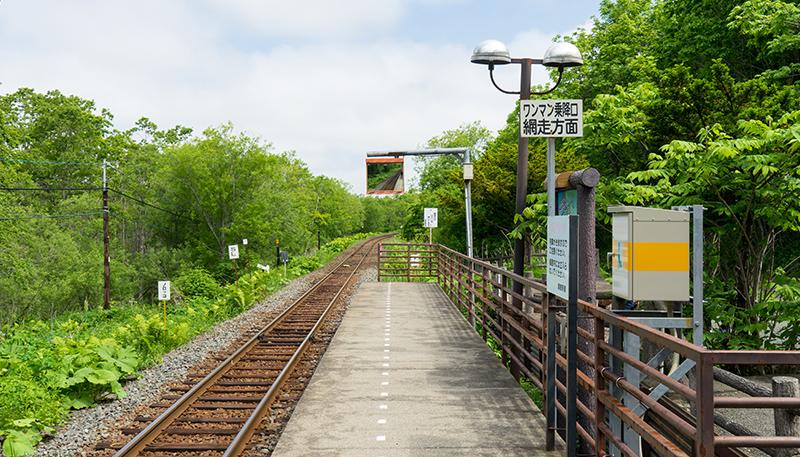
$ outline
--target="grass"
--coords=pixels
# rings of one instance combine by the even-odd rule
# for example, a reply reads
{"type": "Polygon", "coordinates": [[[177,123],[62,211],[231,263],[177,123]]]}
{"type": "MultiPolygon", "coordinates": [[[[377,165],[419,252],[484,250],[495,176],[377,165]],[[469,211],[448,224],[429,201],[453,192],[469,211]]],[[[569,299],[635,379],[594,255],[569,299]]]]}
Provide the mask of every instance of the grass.
{"type": "Polygon", "coordinates": [[[99,398],[110,394],[125,396],[120,383],[147,367],[159,363],[164,355],[218,324],[239,314],[277,291],[291,280],[323,266],[354,243],[370,235],[363,234],[333,240],[312,256],[298,257],[289,262],[286,277],[281,267],[270,272],[256,271],[244,274],[233,284],[220,286],[205,272],[196,270],[186,273],[186,280],[176,279],[176,285],[183,284],[185,290],[200,291],[195,295],[168,304],[165,329],[162,305],[157,303],[135,303],[115,306],[109,310],[97,309],[63,314],[49,321],[35,320],[4,326],[0,331],[0,437],[4,438],[3,451],[7,456],[30,455],[41,437],[66,418],[70,409],[92,407],[99,398]]]}

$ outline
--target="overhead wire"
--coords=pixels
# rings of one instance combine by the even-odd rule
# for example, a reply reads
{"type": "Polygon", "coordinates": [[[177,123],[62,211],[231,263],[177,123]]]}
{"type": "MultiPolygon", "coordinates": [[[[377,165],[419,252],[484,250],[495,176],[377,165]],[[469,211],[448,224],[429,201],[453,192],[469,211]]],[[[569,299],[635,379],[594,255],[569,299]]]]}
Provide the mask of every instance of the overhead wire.
{"type": "Polygon", "coordinates": [[[94,211],[96,212],[74,213],[57,214],[47,215],[20,215],[8,217],[0,217],[0,221],[6,221],[28,219],[48,219],[71,218],[87,218],[91,216],[98,216],[104,213],[101,211],[94,211]]]}
{"type": "MultiPolygon", "coordinates": [[[[0,191],[99,191],[104,190],[103,187],[0,187],[0,191]]],[[[195,222],[199,222],[195,219],[163,208],[131,195],[119,189],[108,187],[108,190],[130,200],[173,216],[195,222]]],[[[31,164],[66,165],[97,165],[97,163],[91,162],[63,161],[50,161],[19,159],[13,159],[0,157],[0,162],[20,163],[31,164]]],[[[0,220],[11,220],[28,218],[30,217],[17,217],[13,218],[0,218],[0,220]]],[[[47,218],[52,216],[42,215],[35,218],[47,218]]]]}
{"type": "Polygon", "coordinates": [[[196,219],[165,209],[153,204],[148,202],[132,196],[118,189],[113,188],[109,188],[109,190],[118,194],[124,197],[137,202],[141,204],[163,212],[174,216],[180,218],[188,220],[195,222],[199,222],[196,219]]]}
{"type": "Polygon", "coordinates": [[[67,161],[53,161],[39,160],[17,159],[13,159],[0,157],[0,162],[27,164],[55,165],[100,165],[96,162],[67,161]]]}
{"type": "Polygon", "coordinates": [[[102,187],[0,187],[0,191],[95,191],[102,190],[102,187]]]}

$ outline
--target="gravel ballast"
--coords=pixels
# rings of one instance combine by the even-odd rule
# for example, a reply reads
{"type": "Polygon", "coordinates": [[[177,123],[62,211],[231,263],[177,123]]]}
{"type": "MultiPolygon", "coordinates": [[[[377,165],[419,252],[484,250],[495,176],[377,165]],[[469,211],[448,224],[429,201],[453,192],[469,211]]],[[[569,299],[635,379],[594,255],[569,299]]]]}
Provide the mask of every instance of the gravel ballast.
{"type": "MultiPolygon", "coordinates": [[[[233,343],[249,330],[262,327],[268,319],[273,318],[291,304],[339,262],[341,255],[324,267],[292,281],[275,293],[238,316],[220,324],[164,356],[162,363],[139,372],[139,379],[128,382],[124,387],[128,395],[123,399],[102,403],[93,408],[72,412],[67,423],[59,427],[54,436],[43,440],[36,449],[36,456],[67,457],[87,455],[86,447],[111,436],[125,416],[140,407],[158,400],[170,384],[183,378],[190,369],[218,353],[230,348],[233,343]]],[[[351,253],[350,248],[342,255],[351,253]]],[[[365,273],[370,277],[375,273],[365,273]]]]}

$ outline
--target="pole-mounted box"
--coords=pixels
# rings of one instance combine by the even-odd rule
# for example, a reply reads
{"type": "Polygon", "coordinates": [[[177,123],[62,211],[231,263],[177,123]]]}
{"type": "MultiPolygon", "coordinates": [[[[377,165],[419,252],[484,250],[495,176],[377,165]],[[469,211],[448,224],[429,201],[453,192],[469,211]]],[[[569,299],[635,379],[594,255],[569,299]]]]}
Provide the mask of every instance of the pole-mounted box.
{"type": "Polygon", "coordinates": [[[463,179],[466,180],[471,180],[475,177],[474,176],[473,164],[469,163],[465,163],[464,165],[463,163],[463,179]]]}
{"type": "Polygon", "coordinates": [[[653,208],[626,206],[614,206],[607,209],[612,216],[612,246],[611,259],[613,295],[628,300],[689,301],[689,214],[685,212],[653,208]]]}

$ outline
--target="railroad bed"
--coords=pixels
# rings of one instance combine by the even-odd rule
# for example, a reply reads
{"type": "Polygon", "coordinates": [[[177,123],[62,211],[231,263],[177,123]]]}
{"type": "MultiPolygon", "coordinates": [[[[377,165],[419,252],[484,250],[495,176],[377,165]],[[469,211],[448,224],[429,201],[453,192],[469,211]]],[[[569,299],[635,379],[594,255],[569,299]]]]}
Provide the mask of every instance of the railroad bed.
{"type": "Polygon", "coordinates": [[[151,405],[151,414],[137,416],[133,425],[122,429],[122,438],[98,444],[93,454],[97,456],[189,457],[234,456],[246,455],[273,444],[294,403],[298,400],[316,364],[319,355],[335,329],[323,328],[334,307],[342,303],[355,275],[368,259],[374,261],[374,253],[379,237],[364,242],[282,313],[263,328],[253,333],[247,341],[210,371],[190,374],[183,383],[172,387],[157,404],[151,405]]]}

